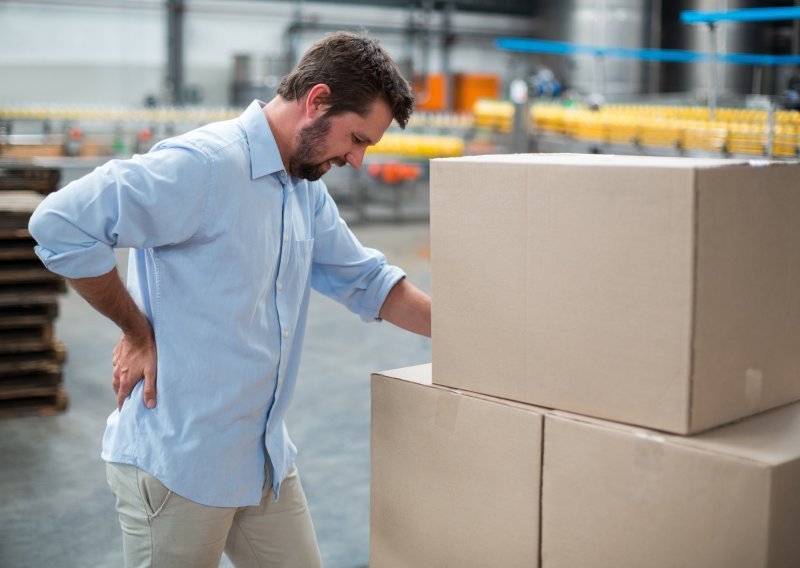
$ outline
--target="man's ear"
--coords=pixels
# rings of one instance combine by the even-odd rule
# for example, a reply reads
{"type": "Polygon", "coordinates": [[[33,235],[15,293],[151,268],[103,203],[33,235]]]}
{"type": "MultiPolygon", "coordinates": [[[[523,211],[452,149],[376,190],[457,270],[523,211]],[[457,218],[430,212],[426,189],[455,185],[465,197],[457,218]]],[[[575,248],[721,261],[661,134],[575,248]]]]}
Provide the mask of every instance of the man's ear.
{"type": "Polygon", "coordinates": [[[330,87],[327,84],[321,83],[313,86],[308,92],[305,103],[305,109],[306,115],[309,119],[313,119],[317,116],[325,113],[329,106],[328,102],[330,97],[331,91],[330,87]]]}

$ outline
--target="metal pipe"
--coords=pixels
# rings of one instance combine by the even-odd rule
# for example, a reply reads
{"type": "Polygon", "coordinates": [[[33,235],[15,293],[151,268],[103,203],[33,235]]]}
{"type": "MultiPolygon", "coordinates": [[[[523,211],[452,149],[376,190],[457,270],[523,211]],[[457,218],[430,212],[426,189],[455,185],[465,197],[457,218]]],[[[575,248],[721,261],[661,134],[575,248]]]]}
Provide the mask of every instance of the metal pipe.
{"type": "MultiPolygon", "coordinates": [[[[651,0],[649,32],[649,45],[653,48],[661,48],[662,34],[661,17],[662,19],[662,4],[661,0],[651,0]]],[[[646,82],[648,93],[656,93],[660,91],[661,76],[660,69],[660,63],[656,62],[649,62],[647,67],[648,71],[646,82]]]]}
{"type": "Polygon", "coordinates": [[[707,95],[709,112],[709,118],[711,121],[715,120],[716,109],[717,105],[718,82],[717,69],[717,29],[714,22],[708,22],[709,34],[709,91],[707,95]]]}
{"type": "Polygon", "coordinates": [[[0,4],[18,4],[26,6],[35,5],[43,5],[73,7],[108,8],[116,8],[142,10],[140,9],[161,10],[163,6],[163,2],[158,0],[0,0],[0,4]]]}
{"type": "Polygon", "coordinates": [[[420,34],[421,54],[421,73],[423,77],[427,79],[430,71],[430,40],[431,36],[430,31],[430,23],[433,10],[433,4],[432,0],[423,0],[421,19],[422,25],[420,34]]]}
{"type": "Polygon", "coordinates": [[[529,92],[526,80],[519,78],[511,81],[509,92],[509,96],[514,106],[514,112],[511,136],[510,139],[510,152],[515,153],[527,153],[529,150],[529,146],[531,138],[531,126],[529,92]]]}
{"type": "Polygon", "coordinates": [[[414,48],[416,29],[414,10],[413,4],[409,3],[407,10],[407,24],[405,30],[406,38],[405,42],[406,58],[409,67],[408,71],[409,77],[406,78],[410,81],[413,80],[416,71],[416,67],[414,63],[414,48]]]}
{"type": "MultiPolygon", "coordinates": [[[[794,56],[800,54],[800,19],[795,19],[792,23],[792,31],[793,29],[791,44],[791,51],[794,56]]],[[[800,0],[795,0],[795,5],[800,7],[800,0]]]]}
{"type": "Polygon", "coordinates": [[[753,82],[751,90],[752,94],[759,95],[763,92],[763,66],[754,66],[753,71],[753,82]]]}
{"type": "Polygon", "coordinates": [[[299,49],[297,37],[301,30],[299,26],[302,21],[303,15],[303,0],[295,0],[293,7],[293,20],[284,32],[285,44],[285,53],[288,63],[289,68],[293,68],[299,61],[299,49]]]}
{"type": "Polygon", "coordinates": [[[766,152],[767,157],[771,159],[774,155],[774,145],[775,123],[775,103],[770,99],[768,103],[768,120],[766,152]]]}
{"type": "Polygon", "coordinates": [[[183,60],[183,31],[185,7],[184,0],[167,0],[167,68],[166,85],[168,104],[179,106],[183,104],[184,85],[183,60]]]}
{"type": "Polygon", "coordinates": [[[451,31],[453,15],[455,8],[453,1],[449,1],[445,4],[442,16],[442,27],[443,33],[441,39],[441,57],[442,73],[444,78],[445,100],[445,110],[452,113],[455,103],[454,97],[455,87],[455,81],[451,70],[450,55],[451,47],[455,40],[454,36],[451,31]]]}
{"type": "MultiPolygon", "coordinates": [[[[298,28],[305,30],[325,31],[350,30],[362,30],[366,27],[370,32],[384,34],[404,34],[408,33],[407,26],[403,25],[394,26],[361,24],[357,25],[350,23],[335,23],[311,21],[297,23],[298,28]]],[[[499,29],[495,30],[482,29],[454,28],[447,32],[443,29],[438,27],[427,26],[427,33],[435,35],[439,35],[447,33],[455,34],[461,37],[495,39],[507,33],[508,30],[499,29]]],[[[534,38],[533,34],[516,34],[515,37],[522,38],[534,38]]]]}

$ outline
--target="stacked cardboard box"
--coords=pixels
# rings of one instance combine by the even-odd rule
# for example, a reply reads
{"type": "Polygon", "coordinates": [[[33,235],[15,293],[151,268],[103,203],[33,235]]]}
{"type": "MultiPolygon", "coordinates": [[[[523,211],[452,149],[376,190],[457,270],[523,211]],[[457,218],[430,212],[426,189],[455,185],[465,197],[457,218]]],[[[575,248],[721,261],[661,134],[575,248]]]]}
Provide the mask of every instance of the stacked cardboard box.
{"type": "Polygon", "coordinates": [[[476,394],[460,393],[432,384],[429,365],[375,375],[372,380],[371,501],[371,544],[370,567],[402,567],[533,566],[539,550],[539,511],[543,415],[535,408],[499,399],[491,400],[476,394]]]}
{"type": "Polygon", "coordinates": [[[373,501],[371,566],[418,566],[431,549],[432,565],[481,566],[479,551],[527,524],[521,507],[538,520],[527,539],[517,535],[504,546],[503,566],[698,566],[709,567],[800,566],[800,403],[800,358],[800,166],[730,161],[596,156],[525,155],[436,160],[432,163],[431,224],[433,296],[433,371],[427,385],[412,382],[403,371],[373,377],[373,501]],[[527,432],[524,440],[502,421],[460,411],[468,405],[500,406],[543,419],[543,435],[527,432]],[[400,409],[409,396],[450,401],[448,411],[439,403],[400,409]],[[520,499],[491,500],[467,509],[470,499],[519,491],[520,499]],[[455,495],[449,487],[477,474],[482,481],[455,495]],[[464,560],[454,561],[443,542],[463,542],[464,560]],[[519,455],[540,452],[541,469],[519,455]],[[525,497],[542,480],[535,504],[525,497]],[[469,452],[455,452],[454,446],[473,443],[469,452]],[[450,444],[441,423],[450,424],[450,444]]]}
{"type": "Polygon", "coordinates": [[[562,568],[691,567],[718,568],[797,567],[800,563],[800,402],[693,436],[682,436],[523,404],[433,384],[430,365],[372,375],[372,462],[370,566],[378,568],[432,566],[475,568],[488,566],[562,568]]]}
{"type": "Polygon", "coordinates": [[[57,179],[50,170],[20,167],[3,167],[0,179],[0,207],[0,416],[33,412],[44,414],[62,411],[67,407],[68,395],[63,387],[62,368],[65,357],[65,348],[54,336],[54,320],[58,313],[58,297],[65,289],[65,281],[43,267],[33,251],[35,243],[28,232],[27,227],[30,215],[43,198],[41,194],[49,192],[57,179]]]}

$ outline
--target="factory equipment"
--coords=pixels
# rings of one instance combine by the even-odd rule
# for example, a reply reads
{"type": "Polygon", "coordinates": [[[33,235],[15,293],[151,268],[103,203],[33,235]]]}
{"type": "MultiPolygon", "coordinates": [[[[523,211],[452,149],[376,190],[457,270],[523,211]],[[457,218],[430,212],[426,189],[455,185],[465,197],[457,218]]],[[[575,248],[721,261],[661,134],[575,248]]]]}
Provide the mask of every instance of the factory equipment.
{"type": "MultiPolygon", "coordinates": [[[[412,188],[427,182],[429,158],[509,151],[563,151],[672,152],[682,156],[697,152],[727,155],[792,157],[797,155],[796,122],[777,111],[776,105],[788,109],[800,107],[800,80],[788,79],[779,99],[773,99],[754,115],[744,113],[749,100],[725,98],[722,106],[739,107],[743,114],[701,115],[695,90],[709,90],[707,78],[708,54],[701,38],[709,35],[703,26],[681,26],[681,34],[658,32],[678,23],[677,6],[653,0],[573,0],[537,6],[531,26],[548,39],[508,38],[526,43],[527,54],[510,56],[507,76],[523,80],[516,83],[518,93],[524,82],[526,97],[507,103],[499,98],[512,95],[506,79],[499,73],[454,71],[447,51],[459,43],[458,34],[478,40],[490,32],[455,28],[452,14],[428,2],[426,32],[441,39],[442,70],[427,68],[428,52],[423,52],[424,75],[417,73],[419,106],[406,131],[392,130],[366,155],[364,172],[326,176],[332,196],[346,207],[353,203],[357,221],[369,218],[363,204],[395,201],[399,195],[416,201],[412,188]],[[666,77],[675,65],[686,69],[683,78],[695,77],[686,93],[642,112],[632,110],[644,97],[659,87],[658,76],[666,77]],[[514,103],[520,110],[513,130],[514,103]]],[[[286,31],[281,54],[239,53],[232,57],[229,108],[179,107],[85,107],[0,105],[0,155],[34,159],[40,164],[63,167],[65,183],[111,157],[146,152],[154,142],[209,122],[235,117],[252,99],[271,100],[282,77],[291,67],[298,37],[304,30],[325,31],[325,24],[302,16],[299,8],[286,31]]],[[[724,94],[745,86],[739,79],[748,74],[751,87],[753,64],[763,68],[791,56],[759,54],[753,26],[720,25],[720,92],[724,94]],[[749,49],[757,53],[731,53],[735,49],[749,49]]],[[[385,26],[386,34],[408,33],[412,43],[424,35],[419,18],[410,17],[407,25],[385,26]]],[[[704,8],[712,4],[683,1],[680,8],[704,8]]],[[[407,62],[410,76],[417,70],[411,57],[407,62]]],[[[726,7],[748,6],[748,2],[727,2],[726,7]]],[[[410,8],[410,16],[421,14],[410,8]]]]}
{"type": "MultiPolygon", "coordinates": [[[[659,2],[652,0],[570,0],[561,2],[545,2],[536,13],[543,23],[539,36],[543,39],[604,46],[616,46],[634,49],[650,47],[658,44],[659,2]]],[[[585,93],[597,92],[626,95],[652,92],[651,68],[649,63],[639,60],[601,59],[544,56],[540,60],[560,77],[566,85],[585,93]]]]}
{"type": "MultiPolygon", "coordinates": [[[[672,2],[663,2],[664,24],[662,47],[670,49],[681,49],[708,53],[711,46],[711,35],[706,27],[701,25],[687,25],[681,22],[680,13],[687,10],[719,10],[722,4],[716,0],[679,0],[672,2]]],[[[769,47],[766,37],[757,26],[741,22],[732,22],[718,27],[716,50],[720,53],[769,53],[769,47]]],[[[683,64],[662,64],[661,91],[686,92],[700,90],[705,91],[710,79],[708,65],[703,62],[691,62],[683,64]]],[[[754,83],[754,69],[752,65],[725,65],[718,68],[716,79],[719,93],[734,93],[743,94],[757,92],[754,83]]],[[[756,8],[764,4],[756,0],[726,0],[722,5],[726,10],[756,8]]]]}
{"type": "Polygon", "coordinates": [[[282,77],[288,73],[291,67],[288,56],[272,56],[249,54],[236,54],[233,60],[233,80],[231,86],[230,105],[236,107],[241,107],[245,106],[255,99],[269,101],[276,95],[278,86],[282,77]]]}
{"type": "MultiPolygon", "coordinates": [[[[578,151],[582,152],[690,156],[737,157],[764,157],[780,159],[796,159],[800,154],[800,114],[796,111],[775,111],[773,106],[766,109],[734,108],[719,108],[712,120],[708,108],[699,106],[657,105],[609,105],[593,110],[585,105],[544,102],[533,105],[530,116],[532,130],[542,151],[578,151]]],[[[496,101],[484,101],[476,110],[476,124],[505,132],[512,131],[513,104],[496,101]]]]}

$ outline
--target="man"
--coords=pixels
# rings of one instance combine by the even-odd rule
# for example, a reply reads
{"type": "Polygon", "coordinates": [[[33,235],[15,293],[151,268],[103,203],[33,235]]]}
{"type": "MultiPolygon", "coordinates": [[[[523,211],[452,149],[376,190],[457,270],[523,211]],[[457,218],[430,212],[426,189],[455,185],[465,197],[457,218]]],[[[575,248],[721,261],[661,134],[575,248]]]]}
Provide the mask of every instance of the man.
{"type": "Polygon", "coordinates": [[[311,47],[268,105],[254,101],[238,119],[212,124],[156,145],[148,154],[106,164],[45,199],[29,222],[38,255],[52,271],[62,274],[91,305],[118,324],[123,334],[113,353],[113,384],[120,406],[109,418],[101,452],[121,520],[126,566],[217,566],[224,549],[236,566],[319,566],[317,543],[294,463],[296,453],[283,420],[294,390],[311,287],[340,301],[366,321],[385,319],[407,330],[430,336],[430,298],[414,286],[377,251],[362,247],[341,219],[320,178],[332,165],[360,167],[367,147],[378,142],[393,119],[404,127],[414,104],[408,85],[375,39],[336,32],[311,47]],[[114,247],[131,247],[127,291],[115,270],[114,247]]]}

